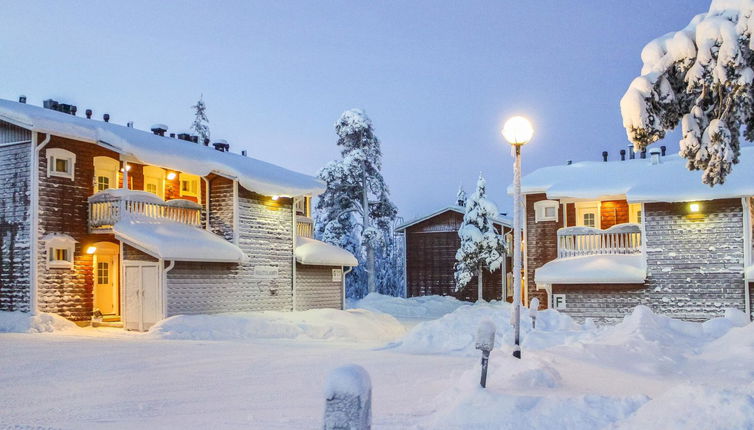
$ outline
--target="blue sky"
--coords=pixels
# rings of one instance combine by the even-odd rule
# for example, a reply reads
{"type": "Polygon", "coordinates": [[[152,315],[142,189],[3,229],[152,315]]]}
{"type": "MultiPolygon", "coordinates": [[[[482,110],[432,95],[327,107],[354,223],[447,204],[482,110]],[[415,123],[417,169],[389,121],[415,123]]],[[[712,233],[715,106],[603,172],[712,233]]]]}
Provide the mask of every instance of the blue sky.
{"type": "MultiPolygon", "coordinates": [[[[640,49],[653,38],[684,27],[695,14],[707,11],[708,0],[570,1],[414,1],[136,2],[5,2],[0,17],[0,98],[14,99],[24,93],[34,105],[49,97],[94,110],[97,117],[108,111],[116,123],[131,121],[142,130],[157,122],[168,124],[173,132],[188,128],[193,118],[190,107],[202,93],[207,104],[213,137],[229,139],[232,151],[248,150],[250,155],[310,174],[338,155],[333,125],[342,111],[354,107],[363,108],[372,119],[383,146],[383,171],[402,216],[408,219],[453,202],[459,182],[470,192],[480,171],[488,178],[488,191],[503,211],[512,206],[504,191],[512,176],[510,152],[499,133],[503,121],[514,113],[529,116],[535,125],[535,138],[524,150],[524,172],[569,160],[598,160],[603,149],[614,159],[627,144],[619,109],[619,99],[641,68],[640,49]]],[[[663,142],[676,152],[677,134],[663,142]]]]}

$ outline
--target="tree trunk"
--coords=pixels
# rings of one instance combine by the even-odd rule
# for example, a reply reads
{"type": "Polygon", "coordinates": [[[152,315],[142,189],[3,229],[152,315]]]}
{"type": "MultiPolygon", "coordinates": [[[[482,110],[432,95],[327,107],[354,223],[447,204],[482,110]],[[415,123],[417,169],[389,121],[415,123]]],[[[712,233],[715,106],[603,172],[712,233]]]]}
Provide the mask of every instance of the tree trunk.
{"type": "MultiPolygon", "coordinates": [[[[367,242],[366,245],[367,271],[368,293],[372,293],[376,292],[375,271],[375,262],[374,251],[371,242],[367,242]]],[[[369,226],[369,208],[366,172],[365,170],[362,182],[362,197],[363,219],[363,227],[365,231],[369,226]]]]}
{"type": "Polygon", "coordinates": [[[478,293],[478,301],[480,300],[484,300],[483,297],[483,271],[480,267],[480,269],[478,269],[478,287],[477,285],[478,293]]]}

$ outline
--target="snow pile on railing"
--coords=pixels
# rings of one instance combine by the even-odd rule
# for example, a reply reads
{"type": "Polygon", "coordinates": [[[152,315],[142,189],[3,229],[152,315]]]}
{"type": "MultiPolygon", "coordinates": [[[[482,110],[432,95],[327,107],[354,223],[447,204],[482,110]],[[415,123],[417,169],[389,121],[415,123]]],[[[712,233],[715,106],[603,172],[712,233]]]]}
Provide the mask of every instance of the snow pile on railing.
{"type": "Polygon", "coordinates": [[[386,342],[394,340],[405,333],[405,327],[390,315],[375,313],[363,310],[314,309],[302,312],[283,312],[269,311],[265,312],[233,313],[210,315],[180,315],[171,317],[156,324],[150,331],[151,336],[166,339],[219,340],[269,339],[323,340],[358,342],[386,342]]]}
{"type": "Polygon", "coordinates": [[[46,313],[40,313],[34,316],[26,312],[8,312],[0,311],[0,333],[42,333],[74,329],[79,328],[73,323],[58,315],[46,313]]]}

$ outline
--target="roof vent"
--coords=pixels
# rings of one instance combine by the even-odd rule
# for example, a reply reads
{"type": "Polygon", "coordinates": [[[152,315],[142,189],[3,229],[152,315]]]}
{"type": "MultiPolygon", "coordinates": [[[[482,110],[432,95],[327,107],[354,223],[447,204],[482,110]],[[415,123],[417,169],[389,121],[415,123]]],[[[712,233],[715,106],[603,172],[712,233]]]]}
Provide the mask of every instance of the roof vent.
{"type": "Polygon", "coordinates": [[[77,110],[77,106],[73,105],[70,108],[70,114],[74,116],[76,116],[77,110]]]}
{"type": "Polygon", "coordinates": [[[19,95],[19,103],[21,103],[26,104],[27,100],[27,97],[25,95],[21,95],[20,97],[19,95]]]}
{"type": "Polygon", "coordinates": [[[133,121],[128,121],[126,125],[129,128],[133,128],[133,121]]]}
{"type": "Polygon", "coordinates": [[[209,146],[210,140],[209,138],[204,138],[203,141],[203,145],[205,146],[209,146]]]}
{"type": "Polygon", "coordinates": [[[107,113],[106,112],[103,116],[103,120],[106,122],[109,122],[110,119],[110,115],[107,113]]]}
{"type": "Polygon", "coordinates": [[[168,130],[168,126],[164,124],[155,124],[150,127],[150,129],[155,135],[164,136],[166,131],[168,130]]]}
{"type": "Polygon", "coordinates": [[[630,158],[631,160],[635,159],[635,153],[633,144],[629,144],[628,147],[629,160],[630,158]]]}
{"type": "Polygon", "coordinates": [[[47,109],[56,110],[57,110],[57,108],[59,103],[56,101],[52,99],[48,99],[43,101],[43,107],[47,109]]]}
{"type": "Polygon", "coordinates": [[[572,160],[567,160],[567,165],[571,165],[572,164],[572,160]]]}
{"type": "Polygon", "coordinates": [[[620,153],[621,161],[625,161],[626,157],[626,150],[624,149],[622,149],[618,152],[620,153]]]}
{"type": "Polygon", "coordinates": [[[199,139],[199,136],[197,135],[192,135],[191,137],[191,141],[194,143],[198,143],[199,139]]]}
{"type": "Polygon", "coordinates": [[[666,153],[667,147],[664,145],[663,144],[660,148],[661,152],[661,156],[666,156],[666,153]]]}
{"type": "Polygon", "coordinates": [[[247,150],[242,150],[241,153],[242,156],[247,156],[247,150]]]}
{"type": "Polygon", "coordinates": [[[174,133],[170,133],[169,137],[170,136],[172,138],[176,138],[176,134],[174,133]]]}
{"type": "Polygon", "coordinates": [[[60,103],[52,99],[48,99],[43,101],[43,107],[49,109],[68,114],[75,114],[77,110],[76,106],[60,103]]]}
{"type": "Polygon", "coordinates": [[[651,164],[654,165],[660,164],[661,160],[661,149],[657,148],[651,148],[649,151],[650,156],[651,164]]]}
{"type": "Polygon", "coordinates": [[[229,144],[226,140],[222,139],[219,139],[213,142],[212,141],[212,146],[217,150],[223,152],[229,152],[229,144]]]}
{"type": "Polygon", "coordinates": [[[607,162],[608,160],[608,153],[607,151],[603,151],[602,154],[603,162],[607,162]]]}
{"type": "Polygon", "coordinates": [[[87,119],[91,119],[93,113],[91,109],[86,109],[85,114],[87,119]]]}

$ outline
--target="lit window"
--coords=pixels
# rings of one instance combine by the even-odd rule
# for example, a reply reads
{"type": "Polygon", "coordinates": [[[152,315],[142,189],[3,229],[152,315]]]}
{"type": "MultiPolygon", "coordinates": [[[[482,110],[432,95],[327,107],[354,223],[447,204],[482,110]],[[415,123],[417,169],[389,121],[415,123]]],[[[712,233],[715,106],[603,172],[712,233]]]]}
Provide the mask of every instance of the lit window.
{"type": "Polygon", "coordinates": [[[73,180],[74,178],[74,171],[76,156],[74,153],[60,148],[50,148],[46,150],[46,154],[48,161],[48,177],[53,176],[67,178],[73,180]]]}
{"type": "Polygon", "coordinates": [[[70,236],[63,234],[49,234],[41,239],[45,242],[45,246],[47,250],[47,268],[67,268],[69,269],[73,267],[73,258],[76,241],[70,236]]]}
{"type": "Polygon", "coordinates": [[[97,156],[93,158],[94,164],[94,172],[95,176],[94,187],[94,192],[97,192],[118,187],[118,172],[120,168],[120,162],[117,160],[110,157],[102,156],[97,156]]]}
{"type": "Polygon", "coordinates": [[[558,221],[558,210],[559,202],[552,200],[542,200],[534,203],[535,217],[535,222],[552,221],[558,221]]]}
{"type": "Polygon", "coordinates": [[[583,225],[589,227],[595,227],[595,214],[593,213],[584,213],[583,216],[583,225]]]}
{"type": "Polygon", "coordinates": [[[642,220],[642,204],[638,203],[636,204],[629,204],[629,223],[641,224],[642,220]]]}
{"type": "Polygon", "coordinates": [[[158,194],[158,189],[157,184],[153,183],[146,183],[145,186],[145,191],[155,194],[158,194]]]}
{"type": "Polygon", "coordinates": [[[199,176],[184,173],[180,173],[180,196],[187,196],[196,197],[198,201],[200,195],[199,176]]]}
{"type": "Polygon", "coordinates": [[[109,271],[110,267],[108,262],[97,262],[97,283],[101,285],[109,284],[109,271]]]}
{"type": "Polygon", "coordinates": [[[143,166],[144,184],[144,191],[152,193],[164,199],[164,187],[166,174],[164,169],[154,166],[143,166]]]}
{"type": "Polygon", "coordinates": [[[110,178],[105,176],[98,176],[97,179],[97,191],[102,191],[111,188],[110,183],[110,178]]]}

